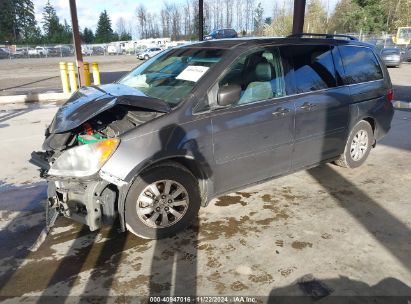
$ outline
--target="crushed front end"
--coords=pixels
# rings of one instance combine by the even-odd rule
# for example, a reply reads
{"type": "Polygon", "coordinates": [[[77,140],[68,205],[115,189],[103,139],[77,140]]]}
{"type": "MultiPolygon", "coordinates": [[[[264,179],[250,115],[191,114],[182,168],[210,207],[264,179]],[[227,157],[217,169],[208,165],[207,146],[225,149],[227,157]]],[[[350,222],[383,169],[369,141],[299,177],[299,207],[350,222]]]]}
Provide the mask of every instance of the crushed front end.
{"type": "MultiPolygon", "coordinates": [[[[164,110],[161,104],[152,103],[149,109],[143,99],[140,103],[141,96],[129,96],[125,98],[108,93],[99,88],[86,88],[81,89],[64,105],[59,110],[45,133],[45,139],[42,152],[32,152],[31,162],[40,168],[40,176],[48,181],[48,204],[46,210],[47,225],[52,227],[57,215],[69,218],[86,225],[93,231],[105,224],[112,225],[118,215],[118,202],[124,195],[124,191],[127,187],[127,183],[100,170],[120,145],[120,139],[121,135],[163,114],[164,110]]],[[[123,230],[125,224],[120,220],[123,230]]]]}

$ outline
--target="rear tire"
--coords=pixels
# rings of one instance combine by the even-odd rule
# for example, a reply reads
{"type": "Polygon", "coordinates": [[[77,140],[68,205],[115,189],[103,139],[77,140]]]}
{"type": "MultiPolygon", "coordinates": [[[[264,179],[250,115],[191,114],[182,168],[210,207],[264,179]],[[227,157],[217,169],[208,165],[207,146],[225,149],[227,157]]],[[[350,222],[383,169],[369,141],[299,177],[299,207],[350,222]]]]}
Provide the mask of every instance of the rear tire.
{"type": "Polygon", "coordinates": [[[148,239],[159,239],[173,235],[189,226],[196,217],[200,208],[201,198],[199,188],[198,181],[189,170],[177,163],[170,162],[150,168],[137,177],[133,183],[128,193],[125,204],[125,217],[127,229],[137,236],[148,239]]]}
{"type": "Polygon", "coordinates": [[[144,57],[145,60],[148,60],[149,58],[148,54],[147,56],[146,54],[144,57]]]}
{"type": "Polygon", "coordinates": [[[352,129],[349,136],[343,153],[338,160],[334,163],[342,167],[349,168],[355,168],[360,166],[364,163],[368,156],[373,145],[375,140],[373,131],[371,125],[367,121],[361,120],[352,129]]]}

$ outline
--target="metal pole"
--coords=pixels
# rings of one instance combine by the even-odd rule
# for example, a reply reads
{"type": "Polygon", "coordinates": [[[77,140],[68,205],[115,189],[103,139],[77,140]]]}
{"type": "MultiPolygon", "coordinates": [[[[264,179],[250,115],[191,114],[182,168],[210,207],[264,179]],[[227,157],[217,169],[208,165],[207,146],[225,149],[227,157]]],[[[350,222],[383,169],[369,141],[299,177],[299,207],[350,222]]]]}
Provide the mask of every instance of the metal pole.
{"type": "Polygon", "coordinates": [[[79,80],[80,87],[86,84],[82,54],[81,49],[81,41],[79,31],[77,13],[76,4],[75,0],[69,0],[70,5],[70,9],[72,24],[73,41],[74,43],[76,57],[78,70],[79,80]]]}
{"type": "Polygon", "coordinates": [[[199,0],[198,14],[199,18],[198,23],[198,29],[199,41],[202,41],[204,37],[204,30],[203,13],[203,0],[199,0]]]}
{"type": "Polygon", "coordinates": [[[293,21],[293,25],[292,34],[298,34],[303,32],[304,22],[306,0],[294,0],[294,8],[293,21]]]}

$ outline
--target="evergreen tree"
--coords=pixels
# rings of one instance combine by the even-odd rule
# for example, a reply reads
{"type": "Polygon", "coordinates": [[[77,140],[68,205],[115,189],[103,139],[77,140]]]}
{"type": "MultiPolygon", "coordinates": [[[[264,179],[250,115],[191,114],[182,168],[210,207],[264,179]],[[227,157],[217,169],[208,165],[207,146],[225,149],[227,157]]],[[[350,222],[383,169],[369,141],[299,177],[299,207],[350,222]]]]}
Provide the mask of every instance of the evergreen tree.
{"type": "Polygon", "coordinates": [[[131,34],[127,32],[123,32],[120,36],[119,34],[119,41],[127,41],[132,40],[132,38],[131,34]]]}
{"type": "Polygon", "coordinates": [[[18,35],[17,40],[26,40],[34,37],[37,35],[36,30],[36,26],[37,24],[34,13],[34,3],[30,0],[18,0],[20,1],[15,1],[16,5],[16,25],[18,29],[18,35]]]}
{"type": "Polygon", "coordinates": [[[43,12],[43,30],[45,34],[45,35],[49,40],[53,40],[59,35],[62,30],[62,27],[59,21],[59,19],[53,6],[51,5],[49,0],[48,1],[43,12]]]}
{"type": "Polygon", "coordinates": [[[111,21],[108,15],[106,10],[105,10],[100,14],[99,18],[95,35],[95,42],[100,43],[104,43],[109,42],[113,40],[113,33],[114,35],[111,25],[111,21]]]}
{"type": "Polygon", "coordinates": [[[0,40],[4,41],[8,41],[14,43],[20,42],[26,39],[31,36],[34,32],[36,27],[36,22],[34,14],[34,6],[32,0],[0,0],[0,40]]]}
{"type": "Polygon", "coordinates": [[[83,32],[82,35],[82,39],[84,42],[84,43],[88,44],[92,43],[94,39],[94,35],[92,30],[86,27],[85,27],[83,32]]]}
{"type": "Polygon", "coordinates": [[[0,2],[0,43],[2,43],[6,41],[13,41],[14,36],[13,33],[13,28],[15,20],[14,6],[14,2],[11,0],[3,0],[1,1],[0,2]]]}

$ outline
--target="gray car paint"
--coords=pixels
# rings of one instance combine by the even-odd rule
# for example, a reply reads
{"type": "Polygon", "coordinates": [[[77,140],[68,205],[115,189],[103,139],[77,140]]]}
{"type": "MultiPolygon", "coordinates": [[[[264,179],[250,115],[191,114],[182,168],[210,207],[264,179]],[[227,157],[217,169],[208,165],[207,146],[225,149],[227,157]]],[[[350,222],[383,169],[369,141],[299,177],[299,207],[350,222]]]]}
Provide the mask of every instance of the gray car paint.
{"type": "MultiPolygon", "coordinates": [[[[210,198],[233,189],[310,165],[338,156],[342,153],[348,134],[350,122],[361,117],[378,117],[383,131],[388,131],[393,111],[391,107],[384,109],[377,105],[386,102],[385,95],[391,84],[386,80],[349,86],[344,85],[333,89],[299,95],[294,94],[281,99],[255,103],[239,107],[229,107],[225,109],[215,109],[199,115],[192,114],[201,96],[205,95],[204,88],[210,88],[229,63],[223,61],[217,69],[211,71],[201,80],[201,86],[196,86],[191,96],[177,109],[157,119],[155,123],[149,123],[129,132],[121,138],[121,144],[116,152],[102,169],[129,183],[144,168],[153,163],[175,157],[205,160],[198,163],[200,170],[212,172],[205,175],[213,185],[214,193],[208,194],[210,198]],[[278,119],[272,115],[278,107],[285,107],[291,110],[285,117],[278,119]],[[307,100],[317,105],[313,111],[300,110],[300,106],[307,100]],[[359,107],[354,112],[351,108],[360,101],[369,100],[373,107],[359,107]],[[176,137],[171,126],[175,126],[177,121],[185,136],[176,137]],[[349,117],[356,114],[356,119],[349,117]],[[212,169],[206,170],[206,165],[212,169]]],[[[251,47],[244,48],[234,51],[231,61],[251,47]]],[[[388,74],[384,72],[385,79],[388,74]]]]}
{"type": "MultiPolygon", "coordinates": [[[[166,114],[126,132],[120,136],[121,142],[116,151],[101,169],[102,175],[117,183],[120,189],[119,208],[122,221],[123,204],[130,184],[139,173],[150,165],[167,160],[183,161],[195,168],[196,175],[203,185],[203,206],[215,196],[254,183],[326,161],[331,161],[340,155],[344,148],[350,128],[361,119],[371,119],[376,125],[376,139],[380,138],[388,132],[393,113],[392,104],[386,100],[386,91],[392,87],[386,68],[382,65],[385,80],[353,85],[341,85],[333,89],[303,94],[296,94],[291,91],[288,96],[235,107],[217,108],[205,108],[208,94],[236,58],[254,48],[264,46],[319,44],[370,46],[357,42],[351,42],[326,39],[257,39],[248,41],[239,39],[235,42],[231,41],[205,42],[189,47],[211,47],[217,45],[230,49],[218,65],[214,66],[194,87],[191,94],[179,105],[166,114]],[[307,111],[300,108],[305,102],[316,103],[313,111],[307,111]],[[290,110],[285,114],[277,117],[273,114],[281,108],[290,110]]],[[[290,81],[291,69],[286,71],[286,81],[290,81]]],[[[336,57],[336,68],[344,72],[338,65],[340,59],[336,57]]]]}
{"type": "Polygon", "coordinates": [[[69,131],[79,126],[88,120],[113,107],[118,104],[150,109],[162,112],[169,112],[171,109],[168,104],[161,100],[154,98],[148,97],[138,90],[125,85],[114,83],[116,84],[110,84],[98,86],[82,87],[74,94],[70,98],[64,105],[59,108],[48,130],[51,133],[60,133],[69,131]]]}

